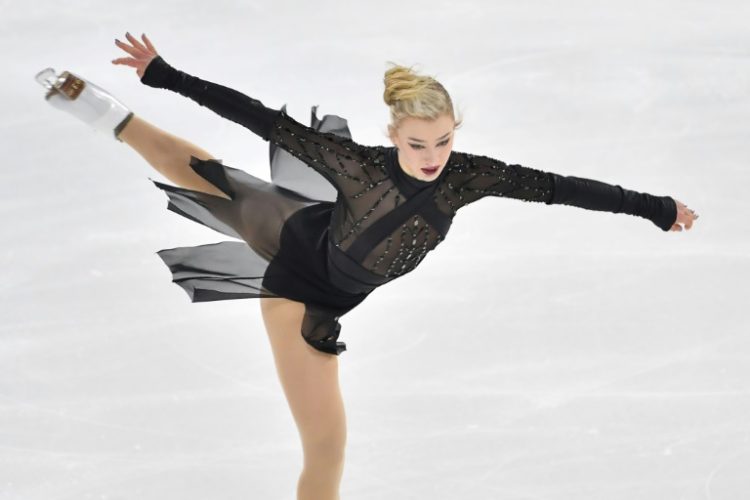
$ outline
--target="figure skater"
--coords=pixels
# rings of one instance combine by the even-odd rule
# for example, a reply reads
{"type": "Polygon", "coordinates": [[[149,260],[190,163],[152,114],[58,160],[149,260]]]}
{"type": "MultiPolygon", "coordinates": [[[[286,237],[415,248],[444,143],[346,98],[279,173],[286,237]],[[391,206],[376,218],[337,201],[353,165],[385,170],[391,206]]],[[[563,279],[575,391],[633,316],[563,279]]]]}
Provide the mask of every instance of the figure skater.
{"type": "Polygon", "coordinates": [[[690,229],[698,215],[670,196],[655,196],[589,179],[546,172],[484,156],[452,150],[454,136],[463,119],[456,118],[450,95],[438,81],[396,64],[385,72],[383,97],[391,112],[388,133],[393,147],[360,145],[352,140],[345,119],[332,114],[318,120],[313,106],[310,127],[297,122],[282,109],[273,109],[240,92],[175,69],[164,60],[144,33],[141,41],[126,32],[129,44],[115,39],[115,45],[128,54],[111,62],[133,67],[143,84],[176,92],[237,123],[269,142],[271,183],[224,164],[208,152],[145,121],[103,89],[67,71],[57,75],[51,67],[37,74],[37,80],[48,88],[47,101],[133,148],[152,166],[177,186],[152,181],[169,196],[168,209],[236,239],[193,247],[178,247],[157,252],[193,302],[258,297],[278,375],[302,442],[304,465],[297,486],[297,499],[338,499],[346,444],[345,413],[338,380],[338,355],[347,348],[339,339],[339,318],[364,300],[375,288],[412,271],[446,236],[457,210],[489,195],[638,216],[649,220],[663,231],[690,229]]]}

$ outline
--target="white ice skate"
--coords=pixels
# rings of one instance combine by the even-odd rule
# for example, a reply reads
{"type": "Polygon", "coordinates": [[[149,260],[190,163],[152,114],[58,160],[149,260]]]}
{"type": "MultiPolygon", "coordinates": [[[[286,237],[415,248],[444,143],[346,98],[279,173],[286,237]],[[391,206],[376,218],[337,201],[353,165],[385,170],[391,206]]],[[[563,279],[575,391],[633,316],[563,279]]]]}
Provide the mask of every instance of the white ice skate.
{"type": "Polygon", "coordinates": [[[122,103],[103,89],[92,83],[65,70],[57,76],[53,68],[46,68],[38,73],[34,79],[48,90],[45,98],[50,104],[75,116],[91,126],[96,130],[109,134],[113,134],[116,139],[122,142],[118,135],[133,116],[133,112],[122,103]]]}

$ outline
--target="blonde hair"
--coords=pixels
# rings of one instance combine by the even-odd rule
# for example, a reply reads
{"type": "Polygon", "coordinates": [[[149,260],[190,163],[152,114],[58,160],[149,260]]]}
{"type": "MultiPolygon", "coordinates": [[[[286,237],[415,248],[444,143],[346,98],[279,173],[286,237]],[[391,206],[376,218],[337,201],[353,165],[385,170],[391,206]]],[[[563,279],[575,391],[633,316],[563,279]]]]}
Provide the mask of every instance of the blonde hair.
{"type": "Polygon", "coordinates": [[[462,117],[456,118],[453,103],[446,89],[433,76],[419,75],[410,68],[388,61],[393,66],[386,71],[383,79],[385,87],[383,98],[390,111],[391,122],[387,128],[397,129],[404,118],[410,117],[433,120],[444,114],[451,116],[455,122],[455,128],[459,128],[463,121],[462,117]]]}

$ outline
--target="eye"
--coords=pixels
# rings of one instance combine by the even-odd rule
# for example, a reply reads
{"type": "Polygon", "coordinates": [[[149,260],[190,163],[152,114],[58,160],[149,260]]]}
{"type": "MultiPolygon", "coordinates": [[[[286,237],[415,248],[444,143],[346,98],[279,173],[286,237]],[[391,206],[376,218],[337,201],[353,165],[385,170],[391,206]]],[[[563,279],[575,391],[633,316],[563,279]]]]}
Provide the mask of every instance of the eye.
{"type": "MultiPolygon", "coordinates": [[[[423,146],[418,144],[409,144],[412,148],[417,150],[419,149],[423,149],[423,146]]],[[[442,146],[447,145],[450,140],[450,138],[449,138],[437,144],[439,145],[437,146],[442,146]]]]}

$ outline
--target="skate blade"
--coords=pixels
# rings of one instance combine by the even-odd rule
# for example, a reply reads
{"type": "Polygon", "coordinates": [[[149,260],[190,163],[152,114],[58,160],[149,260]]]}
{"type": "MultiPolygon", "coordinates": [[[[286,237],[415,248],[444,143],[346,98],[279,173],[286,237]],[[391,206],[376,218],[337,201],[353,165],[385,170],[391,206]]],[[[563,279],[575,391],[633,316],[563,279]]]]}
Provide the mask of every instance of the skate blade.
{"type": "Polygon", "coordinates": [[[68,71],[64,71],[58,76],[56,76],[53,68],[47,68],[36,74],[35,80],[48,89],[45,99],[49,99],[52,95],[61,94],[70,100],[74,100],[79,96],[86,86],[86,82],[82,79],[73,74],[68,71]]]}

